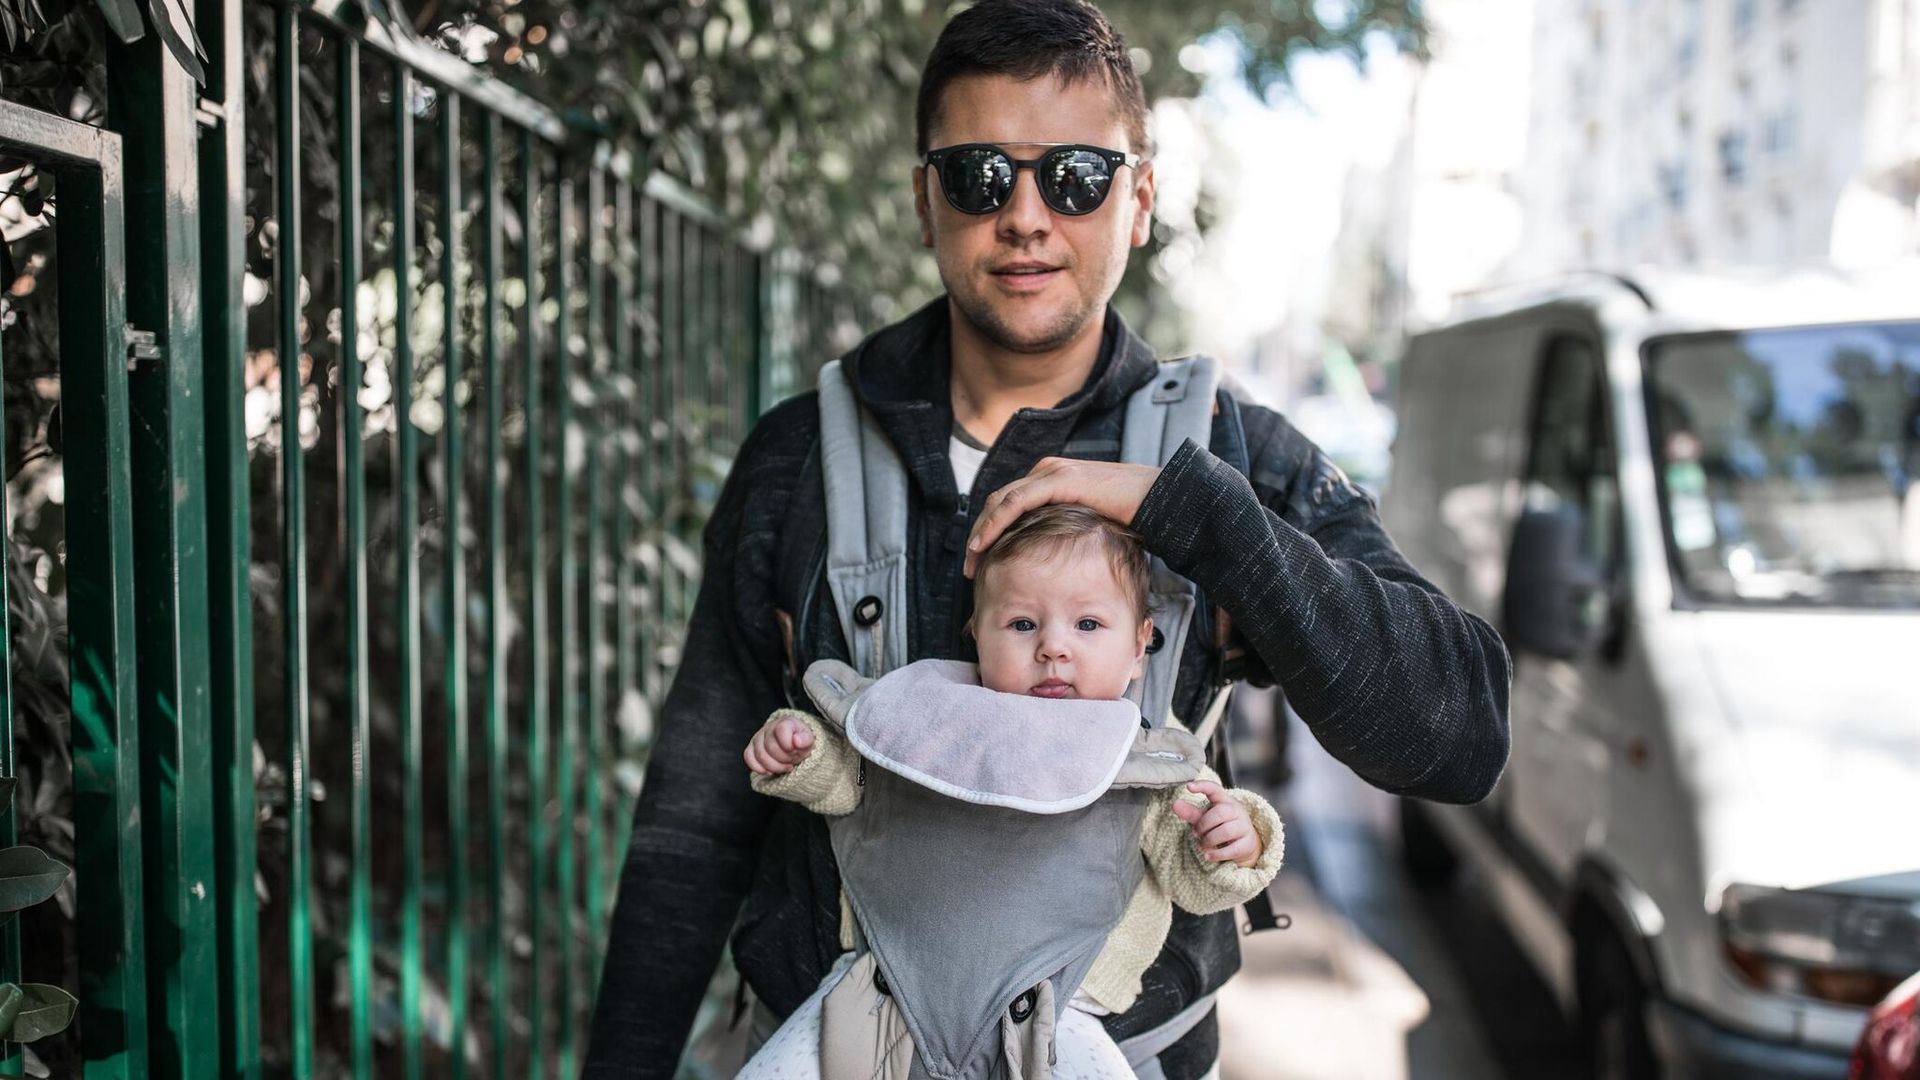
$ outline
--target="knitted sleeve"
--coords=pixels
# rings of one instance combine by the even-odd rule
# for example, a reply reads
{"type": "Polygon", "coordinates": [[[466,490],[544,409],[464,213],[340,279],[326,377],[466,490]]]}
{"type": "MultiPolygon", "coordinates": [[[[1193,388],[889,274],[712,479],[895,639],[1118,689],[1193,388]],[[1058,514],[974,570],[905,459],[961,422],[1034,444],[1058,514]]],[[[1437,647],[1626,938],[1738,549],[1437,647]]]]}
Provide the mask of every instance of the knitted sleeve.
{"type": "MultiPolygon", "coordinates": [[[[1178,798],[1203,807],[1207,800],[1182,786],[1165,790],[1153,801],[1143,827],[1142,849],[1151,871],[1172,903],[1191,913],[1201,915],[1226,910],[1249,899],[1266,888],[1280,868],[1284,853],[1284,830],[1278,814],[1262,796],[1244,789],[1226,789],[1225,794],[1246,808],[1263,849],[1253,867],[1241,867],[1229,862],[1206,861],[1187,823],[1174,814],[1171,803],[1178,798]]],[[[1217,776],[1209,769],[1202,778],[1217,782],[1217,776]]]]}
{"type": "Polygon", "coordinates": [[[1490,793],[1507,760],[1510,744],[1507,709],[1511,667],[1504,645],[1490,624],[1460,608],[1408,564],[1382,528],[1372,502],[1298,432],[1274,417],[1275,434],[1254,453],[1254,474],[1289,491],[1290,503],[1264,504],[1254,485],[1228,463],[1190,440],[1168,461],[1130,525],[1173,570],[1192,579],[1211,601],[1226,612],[1322,745],[1361,777],[1390,792],[1455,803],[1475,803],[1490,793]]]}
{"type": "Polygon", "coordinates": [[[843,735],[813,715],[797,710],[783,709],[775,712],[768,722],[787,717],[797,718],[805,723],[813,738],[813,751],[789,772],[777,775],[753,775],[751,781],[754,791],[801,804],[813,812],[828,816],[846,815],[859,804],[861,790],[858,783],[859,757],[843,735]]]}

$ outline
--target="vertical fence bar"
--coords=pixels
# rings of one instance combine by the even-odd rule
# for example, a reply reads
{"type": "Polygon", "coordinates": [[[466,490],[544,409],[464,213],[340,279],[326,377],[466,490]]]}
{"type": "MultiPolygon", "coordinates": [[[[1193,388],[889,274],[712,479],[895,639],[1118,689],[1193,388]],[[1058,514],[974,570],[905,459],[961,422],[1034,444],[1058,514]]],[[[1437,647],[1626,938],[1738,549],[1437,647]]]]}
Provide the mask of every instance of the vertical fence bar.
{"type": "Polygon", "coordinates": [[[588,267],[587,271],[588,381],[593,399],[583,433],[587,473],[584,486],[587,539],[585,602],[586,631],[584,656],[587,665],[584,746],[586,770],[582,798],[585,826],[583,872],[586,954],[580,967],[584,1003],[591,1003],[601,920],[601,883],[603,879],[600,821],[602,780],[611,778],[601,734],[606,722],[602,594],[606,500],[602,491],[609,391],[604,304],[606,235],[606,168],[598,164],[589,172],[586,235],[588,267]]]}
{"type": "MultiPolygon", "coordinates": [[[[16,775],[13,744],[13,700],[11,680],[11,628],[5,567],[0,566],[0,777],[8,781],[4,786],[10,789],[16,775]]],[[[21,944],[18,919],[9,919],[4,927],[0,927],[0,983],[19,983],[21,979],[21,944]]],[[[0,848],[13,847],[17,840],[17,822],[13,792],[9,789],[0,800],[0,848]]],[[[0,1041],[0,1076],[19,1077],[24,1075],[24,1057],[18,1043],[0,1041]]],[[[0,529],[10,530],[5,485],[0,482],[0,529]]],[[[6,446],[4,412],[0,409],[0,446],[6,446]]],[[[4,360],[0,358],[0,370],[4,370],[4,360]]],[[[10,535],[0,539],[10,542],[10,535]]]]}
{"type": "Polygon", "coordinates": [[[347,664],[343,674],[350,742],[351,857],[349,954],[351,1063],[354,1077],[366,1080],[373,1071],[371,1013],[372,979],[371,846],[372,819],[369,756],[371,745],[370,712],[366,482],[363,448],[364,415],[359,396],[363,381],[358,329],[362,246],[360,61],[358,42],[344,34],[337,39],[336,115],[339,212],[340,324],[339,456],[344,567],[347,588],[345,621],[347,664]]]}
{"type": "Polygon", "coordinates": [[[531,969],[528,981],[529,1049],[529,1077],[538,1078],[545,1072],[545,986],[547,926],[545,897],[548,868],[547,835],[547,751],[546,720],[548,705],[546,566],[543,546],[542,443],[540,436],[540,350],[538,346],[540,311],[538,186],[540,173],[535,162],[533,134],[521,133],[521,217],[524,229],[522,274],[527,286],[524,310],[522,373],[526,436],[525,443],[528,604],[528,689],[525,697],[529,791],[529,934],[532,944],[531,969]]]}
{"type": "Polygon", "coordinates": [[[484,283],[482,328],[483,376],[486,388],[485,459],[485,575],[482,585],[487,622],[487,672],[483,703],[487,759],[487,845],[489,864],[489,909],[492,927],[488,943],[488,980],[491,1001],[490,1076],[503,1079],[507,1068],[508,1011],[512,1000],[508,957],[509,929],[506,913],[506,795],[508,783],[505,670],[507,657],[503,608],[506,602],[504,498],[508,477],[503,455],[504,389],[501,383],[499,328],[501,316],[502,183],[496,159],[499,148],[500,118],[490,110],[484,113],[481,137],[483,202],[482,272],[484,283]]]}
{"type": "Polygon", "coordinates": [[[205,307],[203,376],[207,457],[207,487],[210,709],[219,966],[221,1075],[229,1080],[256,1080],[261,1068],[259,945],[256,882],[257,868],[251,602],[251,500],[245,414],[246,307],[243,296],[246,197],[242,19],[240,0],[200,0],[197,24],[209,54],[206,98],[217,105],[218,128],[201,138],[199,154],[202,207],[202,285],[205,307]]]}
{"type": "Polygon", "coordinates": [[[412,277],[415,237],[413,78],[408,68],[397,64],[394,69],[392,110],[394,131],[396,335],[392,377],[397,437],[394,482],[397,504],[397,582],[398,656],[402,683],[399,714],[402,749],[403,874],[400,990],[401,994],[403,1067],[406,1080],[419,1080],[421,1073],[421,1041],[423,838],[421,658],[416,637],[420,622],[420,588],[418,568],[417,430],[413,422],[412,277]]]}
{"type": "Polygon", "coordinates": [[[278,141],[275,163],[277,193],[278,363],[283,514],[281,535],[283,644],[285,655],[283,698],[288,731],[286,749],[289,864],[289,963],[292,1064],[296,1077],[313,1074],[312,928],[309,907],[312,887],[308,765],[310,732],[307,661],[306,554],[302,449],[300,443],[301,388],[300,249],[301,186],[299,180],[299,14],[291,5],[276,9],[276,112],[278,141]]]}
{"type": "Polygon", "coordinates": [[[128,213],[141,225],[127,237],[128,320],[154,334],[163,362],[143,362],[129,373],[134,492],[136,649],[143,774],[141,793],[149,946],[147,995],[152,1038],[150,1067],[157,1078],[197,1077],[217,1070],[219,1049],[217,984],[203,976],[217,959],[216,902],[208,887],[215,874],[209,789],[212,768],[207,687],[203,418],[196,400],[201,355],[199,284],[196,84],[154,36],[126,45],[109,35],[106,53],[108,122],[122,137],[128,176],[128,213]]]}
{"type": "Polygon", "coordinates": [[[664,565],[660,539],[663,500],[659,497],[660,449],[654,434],[661,412],[662,361],[665,333],[661,295],[662,265],[662,209],[658,201],[642,195],[639,209],[640,249],[639,284],[644,323],[652,332],[642,339],[639,355],[638,466],[641,501],[637,509],[644,516],[639,539],[651,549],[652,558],[642,563],[647,575],[638,617],[639,626],[637,648],[641,654],[640,672],[648,708],[655,711],[663,694],[661,672],[655,658],[662,635],[660,617],[664,565]]]}
{"type": "MultiPolygon", "coordinates": [[[[680,216],[663,203],[659,208],[660,255],[657,265],[661,333],[656,409],[666,428],[665,444],[657,448],[653,465],[658,508],[655,531],[659,552],[659,577],[656,587],[655,627],[659,642],[672,642],[676,568],[670,556],[674,541],[679,469],[678,464],[682,425],[688,421],[678,392],[685,339],[681,316],[684,267],[680,216]]],[[[663,697],[668,680],[663,666],[658,678],[663,697]]],[[[656,659],[661,657],[656,643],[656,659]]]]}
{"type": "Polygon", "coordinates": [[[770,266],[774,257],[771,251],[749,253],[747,274],[750,303],[750,347],[752,351],[751,374],[746,408],[748,417],[755,422],[770,406],[774,395],[771,329],[772,324],[771,313],[772,298],[770,266]]]}
{"type": "MultiPolygon", "coordinates": [[[[677,461],[676,486],[684,511],[674,519],[676,537],[684,544],[693,510],[693,447],[703,445],[711,429],[712,419],[702,404],[706,396],[704,361],[708,344],[703,316],[704,273],[706,250],[704,231],[698,219],[690,215],[682,218],[683,246],[680,276],[683,287],[681,318],[685,344],[678,363],[679,377],[675,408],[698,419],[677,461]]],[[[677,576],[672,622],[676,642],[684,649],[689,595],[693,589],[692,574],[683,570],[677,576]]]]}
{"type": "Polygon", "coordinates": [[[78,925],[99,931],[79,934],[80,1014],[89,1080],[145,1076],[148,1050],[139,789],[139,734],[136,722],[131,511],[124,291],[124,197],[118,139],[101,136],[99,169],[57,169],[61,216],[56,229],[65,481],[70,491],[90,493],[68,502],[70,688],[76,857],[86,873],[77,883],[78,925]]]}
{"type": "MultiPolygon", "coordinates": [[[[642,421],[637,406],[640,385],[635,365],[633,299],[635,250],[632,176],[621,170],[615,198],[615,268],[613,364],[620,392],[613,421],[616,471],[612,486],[617,493],[611,541],[615,573],[614,647],[615,651],[614,754],[616,767],[613,774],[611,878],[617,882],[625,848],[629,814],[619,784],[618,764],[628,750],[618,721],[638,692],[635,604],[636,570],[632,547],[638,503],[635,469],[636,426],[642,421]]],[[[598,929],[600,951],[604,954],[608,928],[604,923],[598,929]]]]}
{"type": "Polygon", "coordinates": [[[727,296],[726,263],[730,247],[723,233],[717,228],[709,227],[705,233],[701,271],[702,291],[701,319],[703,326],[704,347],[700,359],[703,370],[700,383],[707,406],[708,420],[703,445],[709,449],[732,438],[730,419],[724,406],[731,374],[728,327],[724,315],[727,296]]]}
{"type": "Polygon", "coordinates": [[[440,275],[443,304],[442,354],[443,555],[442,620],[446,639],[443,681],[448,731],[447,792],[449,868],[447,886],[447,986],[453,1075],[457,1080],[465,1074],[464,1036],[467,1002],[466,899],[468,888],[467,828],[468,732],[467,716],[466,579],[461,524],[464,476],[458,389],[462,374],[460,349],[459,229],[461,133],[461,100],[451,87],[443,87],[439,102],[441,112],[440,275]]]}
{"type": "Polygon", "coordinates": [[[559,626],[558,642],[560,726],[556,784],[557,820],[556,884],[560,915],[558,1072],[563,1076],[573,1076],[575,1011],[575,902],[574,785],[578,715],[578,582],[571,474],[576,455],[584,453],[584,442],[575,430],[572,405],[574,334],[572,326],[574,187],[563,168],[557,184],[557,231],[558,295],[555,419],[560,439],[560,465],[555,478],[555,515],[558,542],[559,626]]]}

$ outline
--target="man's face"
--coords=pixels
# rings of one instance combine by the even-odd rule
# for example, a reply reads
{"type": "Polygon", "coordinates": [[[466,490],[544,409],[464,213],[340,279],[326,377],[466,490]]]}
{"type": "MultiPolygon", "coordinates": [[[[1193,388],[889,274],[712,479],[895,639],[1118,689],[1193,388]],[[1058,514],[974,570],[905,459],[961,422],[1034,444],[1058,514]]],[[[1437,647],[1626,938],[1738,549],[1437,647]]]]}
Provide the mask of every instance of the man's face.
{"type": "MultiPolygon", "coordinates": [[[[1099,317],[1122,277],[1130,248],[1148,240],[1154,187],[1151,164],[1118,168],[1107,199],[1092,213],[1079,216],[1057,214],[1042,201],[1032,169],[1019,170],[1010,200],[994,213],[965,215],[949,205],[934,169],[917,167],[913,181],[923,243],[933,249],[942,281],[959,313],[991,343],[1015,352],[1048,352],[1065,346],[1099,317]]],[[[945,88],[928,137],[931,150],[963,143],[991,143],[1022,159],[1038,158],[1047,143],[1080,143],[1137,153],[1105,82],[1095,78],[1068,85],[1050,75],[1025,82],[1004,76],[975,76],[955,80],[945,88]]]]}
{"type": "Polygon", "coordinates": [[[1152,623],[1140,617],[1108,558],[1095,542],[1080,541],[1045,557],[1017,557],[989,566],[978,583],[971,629],[977,642],[981,685],[1002,692],[1053,698],[1116,700],[1124,695],[1130,680],[1141,676],[1152,623]]]}

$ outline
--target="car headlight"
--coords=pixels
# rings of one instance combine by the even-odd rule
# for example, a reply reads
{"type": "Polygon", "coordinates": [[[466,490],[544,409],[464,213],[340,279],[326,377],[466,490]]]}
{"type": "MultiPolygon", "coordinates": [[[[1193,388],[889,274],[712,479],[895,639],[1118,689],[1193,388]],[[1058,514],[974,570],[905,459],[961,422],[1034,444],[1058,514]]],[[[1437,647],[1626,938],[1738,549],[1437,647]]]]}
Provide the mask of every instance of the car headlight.
{"type": "Polygon", "coordinates": [[[1920,966],[1920,900],[1854,896],[1816,890],[1788,890],[1733,884],[1723,893],[1719,919],[1725,952],[1732,967],[1746,983],[1760,990],[1799,995],[1854,1006],[1872,1006],[1920,966]]]}

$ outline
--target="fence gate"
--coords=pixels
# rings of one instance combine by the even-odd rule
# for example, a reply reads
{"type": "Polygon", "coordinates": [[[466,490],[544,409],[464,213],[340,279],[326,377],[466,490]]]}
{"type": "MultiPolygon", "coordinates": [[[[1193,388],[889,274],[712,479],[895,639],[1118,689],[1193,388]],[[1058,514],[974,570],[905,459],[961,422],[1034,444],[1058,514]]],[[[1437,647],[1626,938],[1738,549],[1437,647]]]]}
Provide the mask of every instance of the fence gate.
{"type": "MultiPolygon", "coordinates": [[[[750,248],[709,207],[627,151],[383,21],[382,5],[319,0],[198,0],[194,30],[207,58],[204,82],[184,71],[157,34],[108,46],[105,128],[0,102],[0,155],[54,177],[79,974],[78,1049],[87,1077],[570,1076],[578,1070],[648,719],[669,683],[698,580],[698,532],[751,418],[796,386],[830,352],[828,296],[794,253],[750,248]]],[[[17,919],[0,929],[0,981],[60,981],[59,972],[25,970],[17,919]]],[[[0,650],[0,776],[14,774],[13,694],[0,650]]],[[[22,1074],[19,1047],[2,1047],[0,1076],[22,1074]]],[[[0,847],[12,841],[17,815],[0,806],[0,847]]]]}
{"type": "MultiPolygon", "coordinates": [[[[124,197],[121,141],[115,134],[0,101],[0,154],[53,176],[61,196],[56,238],[60,389],[68,513],[68,603],[75,835],[86,874],[78,882],[78,920],[98,932],[79,935],[82,1017],[103,1074],[114,1074],[146,1054],[142,854],[140,822],[140,742],[133,701],[135,604],[132,493],[129,458],[129,367],[125,299],[124,197]]],[[[0,982],[56,981],[59,971],[21,971],[20,922],[14,918],[0,932],[0,982]]],[[[10,659],[0,650],[0,775],[15,772],[10,659]]],[[[15,814],[0,806],[0,847],[15,842],[15,814]]],[[[17,1076],[23,1063],[18,1046],[6,1046],[0,1069],[17,1076]]],[[[4,611],[5,578],[0,576],[0,611],[4,611]]]]}

